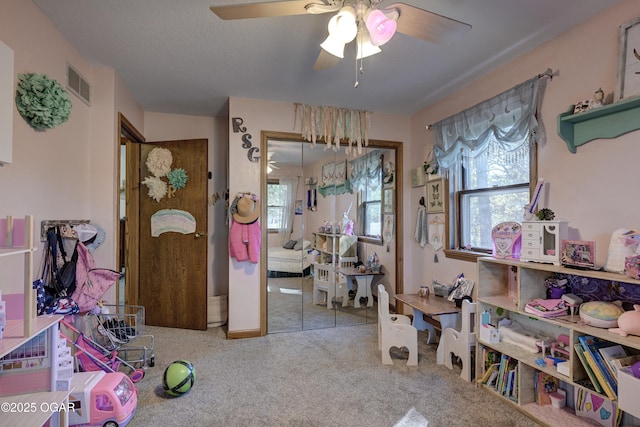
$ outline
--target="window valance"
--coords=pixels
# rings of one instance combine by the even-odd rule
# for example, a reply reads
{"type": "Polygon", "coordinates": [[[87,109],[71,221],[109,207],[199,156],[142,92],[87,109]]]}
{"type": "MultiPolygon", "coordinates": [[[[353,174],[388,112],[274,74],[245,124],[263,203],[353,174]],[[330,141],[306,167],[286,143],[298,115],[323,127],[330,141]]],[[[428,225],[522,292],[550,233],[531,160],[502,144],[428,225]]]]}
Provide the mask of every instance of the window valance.
{"type": "Polygon", "coordinates": [[[450,170],[464,161],[486,153],[503,153],[505,163],[517,161],[523,155],[528,155],[530,145],[537,143],[538,122],[536,116],[536,111],[539,83],[539,77],[535,77],[483,102],[434,124],[433,129],[435,141],[434,153],[442,174],[447,175],[450,170]]]}
{"type": "Polygon", "coordinates": [[[376,177],[382,170],[382,155],[380,150],[374,150],[364,155],[349,162],[351,167],[350,176],[351,186],[357,191],[362,190],[368,181],[368,180],[376,177]]]}
{"type": "Polygon", "coordinates": [[[296,103],[295,108],[294,130],[299,120],[301,134],[303,138],[315,145],[318,140],[323,139],[328,147],[332,147],[336,152],[339,147],[340,140],[345,139],[349,142],[345,151],[348,156],[355,147],[358,154],[362,154],[362,148],[368,146],[369,130],[371,123],[371,112],[367,111],[323,106],[314,106],[296,103]]]}

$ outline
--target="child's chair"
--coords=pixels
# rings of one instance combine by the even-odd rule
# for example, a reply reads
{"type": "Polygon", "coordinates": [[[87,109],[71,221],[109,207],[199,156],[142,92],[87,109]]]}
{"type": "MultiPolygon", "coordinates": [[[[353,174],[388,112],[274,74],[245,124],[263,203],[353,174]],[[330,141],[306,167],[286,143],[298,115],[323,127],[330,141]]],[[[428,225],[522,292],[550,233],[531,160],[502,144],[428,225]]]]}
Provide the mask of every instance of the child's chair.
{"type": "Polygon", "coordinates": [[[417,329],[411,325],[411,319],[407,316],[389,313],[389,296],[383,284],[378,284],[378,339],[379,349],[382,353],[382,363],[388,365],[394,365],[389,352],[391,347],[403,348],[404,347],[409,350],[409,355],[407,363],[408,366],[417,366],[418,362],[417,335],[417,329]]]}
{"type": "Polygon", "coordinates": [[[437,364],[444,364],[448,369],[453,369],[451,355],[454,354],[462,360],[462,368],[461,377],[470,383],[471,379],[471,352],[475,345],[474,312],[476,314],[477,304],[464,300],[462,303],[462,322],[460,332],[452,328],[447,328],[443,331],[437,351],[437,364]]]}
{"type": "Polygon", "coordinates": [[[334,297],[342,297],[342,307],[348,306],[349,297],[348,294],[348,287],[346,282],[343,284],[337,283],[337,278],[338,274],[333,264],[328,264],[314,263],[314,282],[313,303],[317,304],[325,302],[322,298],[324,292],[326,295],[326,303],[327,309],[332,309],[334,297]]]}

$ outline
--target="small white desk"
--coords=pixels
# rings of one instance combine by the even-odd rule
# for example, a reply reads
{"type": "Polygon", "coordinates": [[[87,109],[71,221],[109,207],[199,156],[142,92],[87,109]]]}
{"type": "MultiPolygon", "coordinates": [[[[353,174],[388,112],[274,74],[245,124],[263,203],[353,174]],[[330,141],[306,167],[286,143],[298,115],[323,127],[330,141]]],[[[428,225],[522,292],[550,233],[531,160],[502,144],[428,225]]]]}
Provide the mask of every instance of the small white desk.
{"type": "Polygon", "coordinates": [[[352,280],[357,285],[357,291],[354,300],[354,308],[360,308],[360,298],[365,297],[367,298],[367,307],[373,306],[373,300],[371,287],[374,277],[378,275],[384,275],[380,272],[367,271],[362,274],[358,269],[349,267],[340,268],[340,273],[344,275],[348,280],[352,280]]]}

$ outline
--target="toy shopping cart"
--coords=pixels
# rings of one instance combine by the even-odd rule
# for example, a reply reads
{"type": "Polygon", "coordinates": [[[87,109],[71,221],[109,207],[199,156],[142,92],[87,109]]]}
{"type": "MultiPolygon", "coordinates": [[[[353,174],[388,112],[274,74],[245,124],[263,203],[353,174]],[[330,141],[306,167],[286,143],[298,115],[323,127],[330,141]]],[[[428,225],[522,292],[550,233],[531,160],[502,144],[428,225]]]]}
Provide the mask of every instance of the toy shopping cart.
{"type": "Polygon", "coordinates": [[[143,306],[129,305],[114,305],[102,304],[99,314],[90,313],[86,315],[88,324],[86,328],[92,339],[105,348],[118,351],[120,357],[139,368],[153,367],[155,363],[154,348],[154,335],[143,335],[145,314],[143,306]]]}
{"type": "Polygon", "coordinates": [[[61,324],[76,335],[75,339],[70,338],[65,332],[60,331],[60,335],[77,350],[75,354],[79,369],[84,372],[98,371],[113,372],[122,372],[130,377],[131,381],[136,383],[144,377],[145,372],[143,369],[135,367],[119,356],[118,351],[114,350],[108,350],[87,336],[67,321],[61,319],[61,324]]]}

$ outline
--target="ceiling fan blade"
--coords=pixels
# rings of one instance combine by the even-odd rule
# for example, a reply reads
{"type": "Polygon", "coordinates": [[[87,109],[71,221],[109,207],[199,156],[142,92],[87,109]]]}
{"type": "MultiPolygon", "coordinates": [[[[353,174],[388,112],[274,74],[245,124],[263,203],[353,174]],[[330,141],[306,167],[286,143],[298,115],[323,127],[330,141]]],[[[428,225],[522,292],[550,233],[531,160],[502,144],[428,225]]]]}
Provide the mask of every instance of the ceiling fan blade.
{"type": "Polygon", "coordinates": [[[447,44],[469,31],[471,29],[471,25],[440,15],[403,3],[397,3],[385,6],[385,9],[397,9],[399,12],[399,17],[397,21],[397,31],[410,36],[427,41],[439,44],[447,44]]]}
{"type": "Polygon", "coordinates": [[[307,14],[307,5],[314,4],[324,5],[326,3],[310,0],[292,0],[290,1],[280,1],[259,3],[221,6],[211,6],[210,10],[222,19],[227,20],[271,17],[307,14]]]}
{"type": "Polygon", "coordinates": [[[315,71],[332,68],[336,66],[341,59],[329,53],[322,48],[314,66],[315,71]]]}

